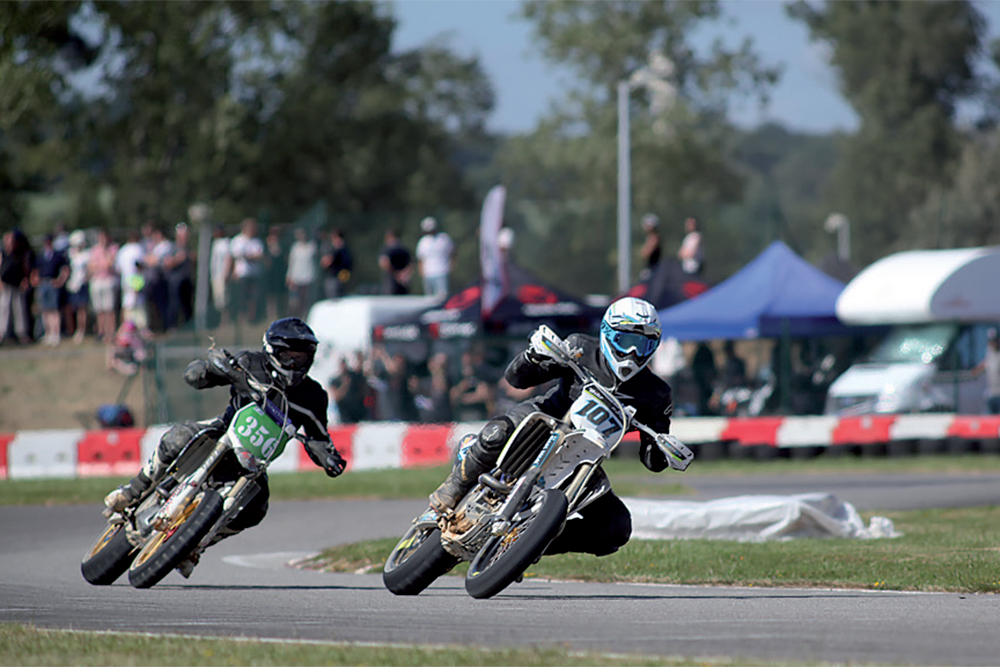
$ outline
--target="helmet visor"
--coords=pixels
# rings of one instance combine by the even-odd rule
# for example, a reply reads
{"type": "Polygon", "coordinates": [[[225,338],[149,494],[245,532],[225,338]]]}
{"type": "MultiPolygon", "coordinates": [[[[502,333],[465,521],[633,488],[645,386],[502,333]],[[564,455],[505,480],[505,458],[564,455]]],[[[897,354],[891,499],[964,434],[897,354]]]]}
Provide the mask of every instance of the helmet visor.
{"type": "Polygon", "coordinates": [[[275,351],[274,356],[277,362],[284,368],[292,370],[305,370],[309,368],[313,360],[314,352],[310,350],[297,350],[286,348],[281,348],[275,351]]]}
{"type": "Polygon", "coordinates": [[[640,333],[618,331],[607,327],[605,332],[607,340],[614,350],[621,354],[625,355],[633,353],[637,355],[641,358],[647,357],[654,352],[658,344],[658,340],[649,337],[640,333]]]}

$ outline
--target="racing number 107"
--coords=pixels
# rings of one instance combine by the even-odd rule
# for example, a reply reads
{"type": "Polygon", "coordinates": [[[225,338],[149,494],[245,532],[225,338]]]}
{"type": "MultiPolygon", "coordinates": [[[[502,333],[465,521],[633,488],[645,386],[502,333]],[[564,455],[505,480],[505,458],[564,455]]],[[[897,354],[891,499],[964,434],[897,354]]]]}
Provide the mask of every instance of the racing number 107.
{"type": "Polygon", "coordinates": [[[607,436],[621,428],[620,423],[615,419],[607,408],[594,400],[589,400],[575,413],[585,418],[596,426],[603,436],[607,436]],[[608,426],[604,428],[600,427],[606,422],[608,422],[608,426]]]}

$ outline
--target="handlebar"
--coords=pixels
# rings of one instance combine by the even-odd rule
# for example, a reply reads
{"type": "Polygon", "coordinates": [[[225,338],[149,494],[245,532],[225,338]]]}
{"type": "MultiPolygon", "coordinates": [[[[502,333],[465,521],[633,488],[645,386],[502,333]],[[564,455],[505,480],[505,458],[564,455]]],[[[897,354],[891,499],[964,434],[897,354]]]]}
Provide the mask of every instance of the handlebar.
{"type": "Polygon", "coordinates": [[[631,406],[625,406],[614,394],[597,380],[590,371],[582,367],[576,360],[580,356],[575,354],[561,338],[546,325],[541,325],[538,329],[542,336],[544,344],[553,352],[555,360],[572,369],[582,381],[596,387],[614,404],[620,407],[627,420],[626,431],[629,425],[653,438],[657,445],[666,456],[669,465],[673,470],[685,471],[694,457],[693,452],[681,441],[673,435],[659,433],[635,419],[635,409],[631,406]]]}

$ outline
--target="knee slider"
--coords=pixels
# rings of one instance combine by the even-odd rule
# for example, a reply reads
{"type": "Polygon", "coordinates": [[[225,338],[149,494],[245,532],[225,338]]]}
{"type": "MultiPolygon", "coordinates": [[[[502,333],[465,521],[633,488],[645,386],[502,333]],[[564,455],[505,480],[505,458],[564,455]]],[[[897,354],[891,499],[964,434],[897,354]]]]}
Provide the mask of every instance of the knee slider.
{"type": "Polygon", "coordinates": [[[514,429],[513,423],[507,416],[502,416],[490,420],[484,427],[480,433],[479,441],[484,450],[492,454],[498,454],[505,444],[510,435],[514,429]]]}
{"type": "Polygon", "coordinates": [[[187,444],[196,434],[198,430],[193,424],[187,423],[179,423],[170,428],[162,437],[158,447],[158,452],[161,460],[168,463],[173,461],[187,444]]]}

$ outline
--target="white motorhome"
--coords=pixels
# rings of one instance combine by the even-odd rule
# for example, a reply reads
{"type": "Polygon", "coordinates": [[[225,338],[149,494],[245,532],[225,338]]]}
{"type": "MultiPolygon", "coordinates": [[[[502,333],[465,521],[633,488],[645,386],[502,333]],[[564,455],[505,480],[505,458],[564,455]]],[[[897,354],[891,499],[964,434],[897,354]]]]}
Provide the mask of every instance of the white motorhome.
{"type": "Polygon", "coordinates": [[[336,299],[319,301],[311,307],[306,320],[315,333],[320,343],[310,375],[324,386],[338,373],[338,358],[348,356],[357,351],[368,353],[372,344],[372,330],[374,326],[392,321],[440,303],[441,299],[437,297],[408,296],[349,296],[336,299]]]}
{"type": "Polygon", "coordinates": [[[830,415],[940,411],[971,414],[984,412],[985,379],[970,372],[984,356],[988,330],[1000,321],[1000,247],[913,251],[892,254],[868,266],[847,285],[836,302],[836,314],[845,324],[893,326],[886,337],[864,361],[854,364],[832,383],[828,393],[825,412],[830,415]]]}

